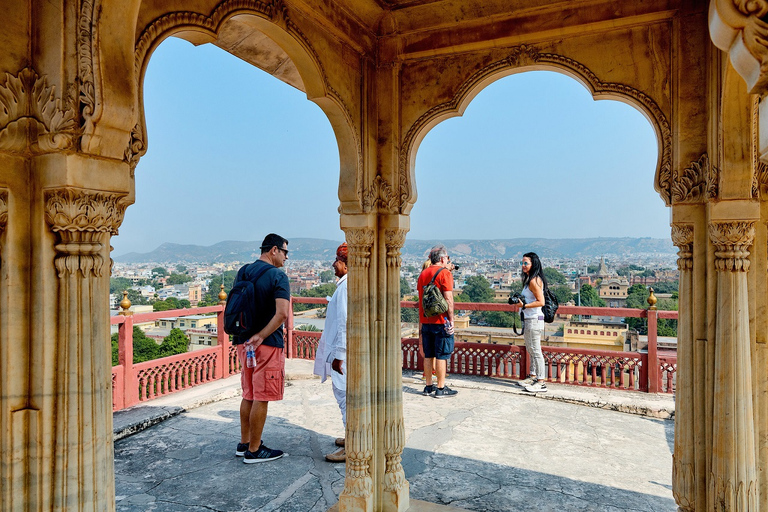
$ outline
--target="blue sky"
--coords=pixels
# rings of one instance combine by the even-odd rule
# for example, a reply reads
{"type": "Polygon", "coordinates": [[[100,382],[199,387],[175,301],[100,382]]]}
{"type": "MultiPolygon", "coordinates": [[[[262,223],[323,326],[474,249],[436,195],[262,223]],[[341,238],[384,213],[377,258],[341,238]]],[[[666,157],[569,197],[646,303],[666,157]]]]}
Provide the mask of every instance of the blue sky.
{"type": "MultiPolygon", "coordinates": [[[[289,238],[307,237],[343,240],[338,213],[338,150],[329,121],[305,94],[213,46],[196,46],[172,37],[161,44],[151,57],[144,84],[149,149],[136,168],[136,203],[128,208],[119,236],[113,238],[114,254],[151,251],[163,242],[209,245],[225,240],[260,240],[271,230],[289,238]]],[[[593,101],[588,91],[571,78],[552,72],[529,72],[506,77],[488,86],[472,101],[463,116],[446,120],[428,132],[417,153],[416,168],[418,200],[412,211],[409,238],[422,239],[470,238],[491,239],[526,237],[571,238],[607,236],[669,238],[668,210],[652,187],[658,148],[651,125],[638,110],[616,101],[593,101]],[[443,212],[443,222],[435,222],[435,211],[443,212]]]]}

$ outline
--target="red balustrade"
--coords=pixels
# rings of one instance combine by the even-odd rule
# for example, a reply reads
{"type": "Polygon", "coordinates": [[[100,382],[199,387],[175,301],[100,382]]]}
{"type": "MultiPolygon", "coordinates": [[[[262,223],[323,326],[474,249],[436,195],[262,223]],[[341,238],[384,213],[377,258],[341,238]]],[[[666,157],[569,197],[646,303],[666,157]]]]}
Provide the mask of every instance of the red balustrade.
{"type": "MultiPolygon", "coordinates": [[[[206,307],[111,317],[111,324],[118,325],[118,364],[112,368],[113,410],[119,410],[151,399],[239,373],[241,369],[236,350],[223,330],[223,306],[206,307]],[[216,312],[218,330],[216,346],[133,365],[133,324],[165,318],[196,315],[216,312]]],[[[657,350],[657,319],[677,319],[677,312],[620,308],[596,308],[561,306],[557,313],[563,315],[591,315],[613,317],[648,318],[648,353],[643,353],[561,348],[550,346],[542,346],[549,381],[578,386],[674,393],[677,367],[676,352],[657,350]]],[[[506,379],[519,379],[524,377],[531,362],[524,346],[457,342],[448,366],[449,373],[506,379]]],[[[285,337],[287,357],[314,360],[321,332],[295,330],[293,307],[286,323],[285,337]]],[[[402,342],[402,368],[412,370],[423,370],[423,359],[419,352],[418,339],[404,338],[402,342]]],[[[518,307],[497,303],[455,303],[456,310],[516,312],[518,307]]],[[[326,304],[325,298],[292,297],[291,303],[326,304]]],[[[417,308],[416,302],[402,301],[401,307],[417,308]]]]}

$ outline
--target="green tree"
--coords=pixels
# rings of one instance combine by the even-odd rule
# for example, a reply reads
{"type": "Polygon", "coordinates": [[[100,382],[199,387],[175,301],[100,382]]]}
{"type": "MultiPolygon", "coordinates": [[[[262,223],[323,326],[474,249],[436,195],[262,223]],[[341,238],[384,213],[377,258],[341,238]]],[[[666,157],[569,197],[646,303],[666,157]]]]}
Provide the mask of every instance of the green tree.
{"type": "Polygon", "coordinates": [[[123,291],[130,289],[134,285],[130,279],[119,277],[110,278],[110,294],[122,294],[123,291]]]}
{"type": "Polygon", "coordinates": [[[185,274],[171,273],[166,280],[166,284],[171,285],[183,284],[192,281],[192,277],[185,274]]]}
{"type": "Polygon", "coordinates": [[[415,266],[411,265],[408,265],[404,267],[403,270],[412,274],[417,272],[417,268],[415,266]]]}
{"type": "Polygon", "coordinates": [[[605,307],[605,301],[599,297],[598,293],[592,286],[588,284],[581,285],[580,296],[581,306],[592,307],[605,307]]]}
{"type": "Polygon", "coordinates": [[[223,282],[225,292],[229,293],[232,288],[237,271],[233,270],[223,272],[223,274],[212,277],[208,286],[208,289],[205,295],[205,299],[207,303],[214,305],[218,304],[218,295],[220,291],[220,286],[223,282]]]}
{"type": "MultiPolygon", "coordinates": [[[[152,339],[147,337],[143,331],[138,326],[133,326],[133,364],[159,358],[160,346],[152,339]]],[[[118,365],[118,333],[114,333],[111,338],[112,344],[112,357],[113,365],[118,365]]]]}
{"type": "Polygon", "coordinates": [[[560,284],[564,284],[568,281],[566,278],[559,270],[549,267],[543,269],[544,275],[550,285],[560,284]]]}
{"type": "Polygon", "coordinates": [[[573,300],[573,295],[568,287],[564,285],[559,285],[551,287],[551,292],[555,295],[557,299],[559,304],[564,304],[572,300],[573,300]]]}
{"type": "Polygon", "coordinates": [[[329,270],[325,270],[320,273],[320,275],[321,283],[325,283],[332,282],[335,276],[335,275],[334,271],[329,270]]]}
{"type": "Polygon", "coordinates": [[[483,313],[483,318],[491,327],[504,327],[508,328],[520,326],[519,314],[503,311],[488,311],[483,313]]]}
{"type": "Polygon", "coordinates": [[[168,274],[167,270],[163,267],[156,267],[151,270],[151,274],[154,276],[159,277],[166,277],[168,274]]]}
{"type": "Polygon", "coordinates": [[[636,284],[628,287],[628,294],[625,307],[637,309],[644,309],[648,307],[647,300],[649,293],[648,289],[643,284],[636,284]]]}
{"type": "Polygon", "coordinates": [[[471,276],[467,278],[466,283],[462,290],[462,294],[467,296],[470,300],[470,302],[492,302],[494,298],[494,293],[490,286],[490,284],[485,277],[477,275],[479,276],[471,276]]]}
{"type": "Polygon", "coordinates": [[[407,279],[401,276],[400,281],[400,297],[401,299],[405,296],[411,293],[412,291],[409,284],[408,283],[407,279]]]}
{"type": "Polygon", "coordinates": [[[180,274],[182,274],[186,272],[187,271],[187,267],[181,264],[177,264],[179,265],[176,265],[176,271],[180,274]]]}
{"type": "Polygon", "coordinates": [[[189,339],[179,328],[174,328],[170,331],[169,335],[165,337],[159,347],[159,357],[164,357],[184,353],[188,351],[189,339]]]}
{"type": "Polygon", "coordinates": [[[419,323],[419,317],[418,308],[411,308],[401,307],[401,322],[412,323],[419,323]]]}
{"type": "MultiPolygon", "coordinates": [[[[144,305],[149,304],[148,300],[137,290],[133,289],[128,289],[127,298],[131,301],[132,305],[144,305]]],[[[122,297],[118,297],[118,304],[122,299],[122,297]]]]}
{"type": "MultiPolygon", "coordinates": [[[[294,296],[305,297],[321,297],[332,296],[337,286],[333,283],[326,283],[310,289],[302,290],[298,295],[294,294],[294,296]]],[[[323,304],[313,304],[293,303],[293,310],[296,312],[326,307],[323,304]]]]}

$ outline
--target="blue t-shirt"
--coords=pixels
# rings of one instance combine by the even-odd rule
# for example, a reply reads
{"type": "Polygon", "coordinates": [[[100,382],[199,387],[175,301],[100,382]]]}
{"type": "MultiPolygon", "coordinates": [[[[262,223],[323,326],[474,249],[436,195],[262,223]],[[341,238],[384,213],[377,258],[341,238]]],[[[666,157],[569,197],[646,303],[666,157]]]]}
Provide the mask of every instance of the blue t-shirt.
{"type": "MultiPolygon", "coordinates": [[[[254,333],[258,332],[266,326],[276,313],[276,306],[275,299],[281,299],[290,300],[290,285],[288,276],[277,268],[261,260],[257,260],[253,263],[245,266],[238,272],[238,280],[246,271],[250,276],[254,275],[265,265],[271,267],[262,274],[254,284],[255,302],[253,306],[255,314],[255,329],[254,333]]],[[[284,326],[280,325],[274,332],[263,341],[264,345],[280,348],[284,348],[284,326]]],[[[244,343],[248,337],[235,337],[234,343],[244,343]]]]}

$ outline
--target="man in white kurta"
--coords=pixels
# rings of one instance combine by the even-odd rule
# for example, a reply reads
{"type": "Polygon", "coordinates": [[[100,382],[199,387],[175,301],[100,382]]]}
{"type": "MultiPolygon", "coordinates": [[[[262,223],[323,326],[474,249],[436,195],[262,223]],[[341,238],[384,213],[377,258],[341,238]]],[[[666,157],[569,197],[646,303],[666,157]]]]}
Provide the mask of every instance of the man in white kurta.
{"type": "MultiPolygon", "coordinates": [[[[336,259],[333,264],[335,275],[339,278],[336,289],[327,306],[324,330],[318,343],[314,368],[314,373],[320,376],[323,383],[330,375],[334,394],[340,409],[343,423],[346,430],[346,354],[347,292],[347,246],[345,242],[337,250],[336,259]]],[[[345,438],[337,438],[335,444],[341,448],[333,453],[326,455],[326,460],[333,462],[342,462],[346,461],[345,444],[345,438]]]]}

